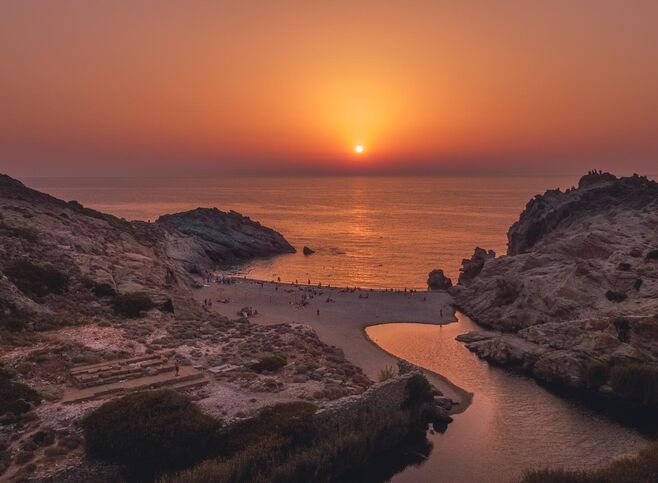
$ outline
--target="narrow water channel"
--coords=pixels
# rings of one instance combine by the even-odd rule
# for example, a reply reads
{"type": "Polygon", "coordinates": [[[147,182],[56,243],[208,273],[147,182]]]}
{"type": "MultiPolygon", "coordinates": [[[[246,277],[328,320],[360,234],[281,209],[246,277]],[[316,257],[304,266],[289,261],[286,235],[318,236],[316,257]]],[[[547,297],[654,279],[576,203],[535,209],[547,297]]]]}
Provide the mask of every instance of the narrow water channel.
{"type": "Polygon", "coordinates": [[[446,482],[506,482],[518,480],[527,468],[552,468],[587,469],[603,466],[618,456],[634,454],[649,443],[649,439],[634,429],[626,427],[576,402],[556,395],[538,385],[531,379],[490,366],[468,351],[455,337],[460,334],[479,328],[474,322],[463,314],[457,313],[458,322],[442,326],[410,323],[393,323],[367,327],[367,334],[374,342],[387,351],[424,368],[444,375],[457,385],[474,393],[472,404],[465,412],[456,415],[445,433],[429,435],[433,448],[429,458],[420,465],[408,467],[391,480],[397,483],[446,482]]]}

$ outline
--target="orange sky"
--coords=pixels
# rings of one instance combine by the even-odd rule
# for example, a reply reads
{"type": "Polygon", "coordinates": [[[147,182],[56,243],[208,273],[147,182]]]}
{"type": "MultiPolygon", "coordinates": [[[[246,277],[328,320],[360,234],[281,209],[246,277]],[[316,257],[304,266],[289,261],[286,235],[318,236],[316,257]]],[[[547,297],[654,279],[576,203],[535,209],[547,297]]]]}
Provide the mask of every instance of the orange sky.
{"type": "Polygon", "coordinates": [[[578,172],[593,167],[654,173],[658,171],[658,5],[657,0],[449,1],[128,1],[5,0],[0,3],[0,170],[20,176],[59,175],[187,174],[237,172],[345,172],[400,173],[472,171],[578,172]],[[365,145],[364,155],[353,154],[355,144],[365,145]]]}

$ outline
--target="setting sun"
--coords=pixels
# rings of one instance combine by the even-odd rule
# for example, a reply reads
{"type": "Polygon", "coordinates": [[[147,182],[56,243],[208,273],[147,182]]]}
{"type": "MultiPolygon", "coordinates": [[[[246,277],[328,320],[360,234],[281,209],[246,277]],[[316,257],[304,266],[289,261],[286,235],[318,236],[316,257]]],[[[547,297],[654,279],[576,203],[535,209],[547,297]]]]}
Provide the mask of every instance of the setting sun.
{"type": "Polygon", "coordinates": [[[357,154],[360,154],[364,152],[364,146],[362,145],[356,145],[354,149],[357,154]]]}

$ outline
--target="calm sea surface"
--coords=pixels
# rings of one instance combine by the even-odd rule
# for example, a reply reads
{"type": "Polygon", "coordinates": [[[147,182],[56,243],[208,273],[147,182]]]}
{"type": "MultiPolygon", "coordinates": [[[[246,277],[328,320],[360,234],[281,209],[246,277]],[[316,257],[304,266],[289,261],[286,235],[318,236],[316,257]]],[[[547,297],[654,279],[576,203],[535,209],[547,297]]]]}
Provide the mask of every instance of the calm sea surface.
{"type": "Polygon", "coordinates": [[[404,323],[383,324],[367,328],[368,335],[385,350],[418,365],[448,377],[452,382],[474,394],[472,403],[466,411],[455,416],[446,433],[429,435],[433,448],[428,459],[421,465],[408,467],[392,479],[393,483],[498,483],[518,481],[526,470],[547,468],[590,469],[604,466],[615,458],[635,454],[648,443],[649,439],[634,429],[622,425],[574,400],[555,395],[528,378],[489,365],[467,350],[463,344],[455,340],[455,336],[479,328],[468,317],[458,314],[458,322],[444,326],[404,323]]]}
{"type": "Polygon", "coordinates": [[[178,179],[100,179],[30,178],[23,181],[30,186],[66,200],[75,199],[90,207],[132,220],[154,220],[161,215],[200,207],[216,207],[222,210],[235,210],[279,231],[298,249],[298,253],[255,263],[241,269],[239,273],[267,280],[278,277],[285,281],[301,280],[373,288],[426,288],[427,273],[434,268],[441,268],[456,279],[462,258],[471,256],[475,245],[493,249],[498,253],[505,252],[507,228],[516,220],[529,198],[550,188],[568,188],[577,183],[577,177],[426,177],[422,178],[324,177],[243,177],[239,178],[178,179]],[[300,251],[305,244],[317,252],[305,258],[300,251]]]}

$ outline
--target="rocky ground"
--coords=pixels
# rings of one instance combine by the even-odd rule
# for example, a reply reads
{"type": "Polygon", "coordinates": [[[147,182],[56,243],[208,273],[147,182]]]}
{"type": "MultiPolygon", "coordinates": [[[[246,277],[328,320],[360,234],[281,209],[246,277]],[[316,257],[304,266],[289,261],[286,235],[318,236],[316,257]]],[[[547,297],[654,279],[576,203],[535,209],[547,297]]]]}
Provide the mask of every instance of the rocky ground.
{"type": "Polygon", "coordinates": [[[581,179],[578,187],[565,191],[551,190],[529,202],[519,220],[509,230],[508,255],[496,257],[495,253],[478,248],[470,260],[464,260],[459,283],[450,290],[458,306],[466,313],[490,330],[468,334],[460,337],[472,351],[492,363],[521,368],[540,380],[560,386],[602,394],[640,406],[658,406],[658,276],[658,184],[643,177],[618,178],[606,173],[592,172],[581,179]]]}
{"type": "Polygon", "coordinates": [[[130,222],[31,190],[7,176],[0,176],[0,479],[41,478],[83,460],[82,442],[77,422],[83,414],[103,401],[62,405],[61,398],[69,382],[69,370],[76,365],[90,364],[148,353],[164,353],[182,365],[193,365],[203,370],[210,382],[189,394],[205,411],[225,419],[240,417],[273,402],[304,399],[324,403],[346,396],[363,393],[372,383],[360,369],[346,360],[341,350],[321,342],[311,328],[298,324],[256,325],[239,316],[225,317],[211,312],[191,295],[208,270],[215,266],[294,250],[281,235],[238,214],[202,209],[164,217],[154,223],[130,222]]]}

